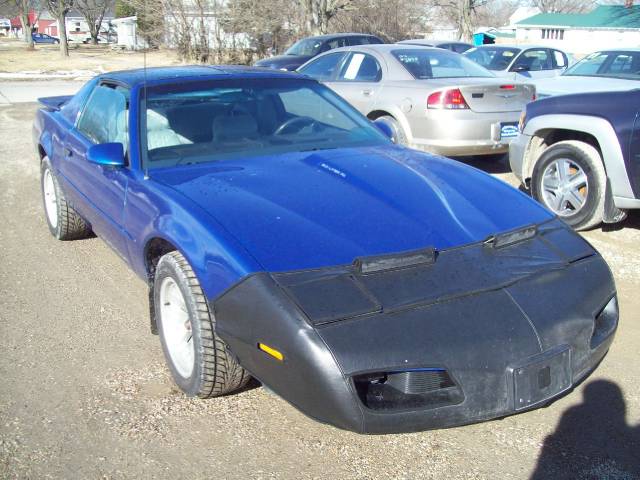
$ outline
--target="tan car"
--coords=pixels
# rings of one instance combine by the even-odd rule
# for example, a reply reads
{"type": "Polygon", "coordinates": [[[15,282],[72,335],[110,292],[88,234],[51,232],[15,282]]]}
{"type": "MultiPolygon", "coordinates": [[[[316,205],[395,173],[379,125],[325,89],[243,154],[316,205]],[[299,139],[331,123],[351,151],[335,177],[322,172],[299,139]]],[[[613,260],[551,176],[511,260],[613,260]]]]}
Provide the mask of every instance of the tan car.
{"type": "Polygon", "coordinates": [[[529,84],[509,82],[495,77],[491,72],[458,54],[441,49],[398,44],[384,44],[339,48],[316,57],[297,70],[326,84],[371,119],[383,119],[392,128],[396,142],[426,151],[451,156],[496,154],[508,152],[509,142],[518,134],[517,125],[519,115],[526,104],[535,99],[535,87],[529,84]]]}

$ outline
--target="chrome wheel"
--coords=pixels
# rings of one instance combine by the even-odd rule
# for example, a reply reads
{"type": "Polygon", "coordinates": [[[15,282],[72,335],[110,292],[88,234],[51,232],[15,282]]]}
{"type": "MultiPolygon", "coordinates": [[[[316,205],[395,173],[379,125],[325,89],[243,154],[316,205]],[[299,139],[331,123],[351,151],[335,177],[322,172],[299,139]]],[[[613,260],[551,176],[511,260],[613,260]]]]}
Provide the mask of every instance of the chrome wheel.
{"type": "Polygon", "coordinates": [[[177,372],[184,378],[189,378],[193,372],[194,366],[194,357],[195,353],[190,319],[185,300],[180,288],[173,278],[165,277],[162,282],[160,289],[160,316],[166,347],[172,362],[177,372]]]}
{"type": "Polygon", "coordinates": [[[43,184],[43,191],[46,214],[50,224],[53,229],[57,229],[58,217],[58,210],[57,199],[53,176],[50,170],[47,168],[44,173],[43,184]]]}
{"type": "Polygon", "coordinates": [[[583,208],[587,200],[588,194],[588,183],[587,176],[580,166],[575,162],[569,159],[561,158],[550,163],[543,172],[542,177],[542,197],[544,202],[547,207],[560,216],[568,216],[576,214],[579,210],[583,208]]]}

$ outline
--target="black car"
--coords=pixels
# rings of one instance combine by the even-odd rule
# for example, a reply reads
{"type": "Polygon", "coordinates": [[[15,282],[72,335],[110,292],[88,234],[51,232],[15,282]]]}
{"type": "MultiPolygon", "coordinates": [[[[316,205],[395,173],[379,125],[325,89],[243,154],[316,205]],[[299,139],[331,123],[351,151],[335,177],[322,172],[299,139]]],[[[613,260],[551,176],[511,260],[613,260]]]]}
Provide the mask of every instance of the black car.
{"type": "Polygon", "coordinates": [[[464,42],[454,41],[441,41],[437,40],[417,39],[413,39],[409,40],[405,40],[396,42],[400,44],[416,45],[420,46],[433,47],[445,49],[452,51],[456,53],[463,53],[473,47],[473,45],[464,42]]]}
{"type": "Polygon", "coordinates": [[[255,66],[292,71],[293,71],[312,58],[320,54],[329,50],[341,47],[371,44],[380,44],[385,42],[374,35],[351,33],[340,33],[303,38],[295,43],[282,55],[264,59],[255,63],[255,66]]]}

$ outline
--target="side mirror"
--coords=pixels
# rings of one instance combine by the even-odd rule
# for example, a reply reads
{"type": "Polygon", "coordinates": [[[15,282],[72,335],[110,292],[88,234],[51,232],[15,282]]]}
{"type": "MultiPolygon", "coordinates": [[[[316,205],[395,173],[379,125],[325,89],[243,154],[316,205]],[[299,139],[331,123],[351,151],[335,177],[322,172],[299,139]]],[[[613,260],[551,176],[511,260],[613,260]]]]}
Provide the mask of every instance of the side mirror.
{"type": "Polygon", "coordinates": [[[529,71],[529,67],[525,65],[517,65],[511,68],[512,73],[513,72],[522,72],[529,71]]]}
{"type": "Polygon", "coordinates": [[[87,157],[88,161],[100,165],[105,166],[120,167],[125,165],[124,152],[123,145],[120,143],[106,143],[95,145],[90,147],[87,153],[87,157]]]}
{"type": "Polygon", "coordinates": [[[386,120],[380,118],[373,121],[373,124],[388,138],[393,142],[396,143],[395,133],[393,129],[386,120]]]}

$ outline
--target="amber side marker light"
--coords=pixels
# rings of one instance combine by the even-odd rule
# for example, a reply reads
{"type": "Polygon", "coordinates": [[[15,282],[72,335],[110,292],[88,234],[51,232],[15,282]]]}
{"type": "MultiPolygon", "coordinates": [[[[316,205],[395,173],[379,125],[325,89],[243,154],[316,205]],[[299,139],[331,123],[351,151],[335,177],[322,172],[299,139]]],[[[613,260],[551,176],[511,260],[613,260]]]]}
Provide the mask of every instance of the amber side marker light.
{"type": "Polygon", "coordinates": [[[279,351],[269,346],[262,343],[258,343],[258,348],[276,359],[280,361],[284,361],[284,355],[279,351]]]}

